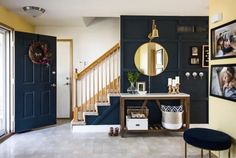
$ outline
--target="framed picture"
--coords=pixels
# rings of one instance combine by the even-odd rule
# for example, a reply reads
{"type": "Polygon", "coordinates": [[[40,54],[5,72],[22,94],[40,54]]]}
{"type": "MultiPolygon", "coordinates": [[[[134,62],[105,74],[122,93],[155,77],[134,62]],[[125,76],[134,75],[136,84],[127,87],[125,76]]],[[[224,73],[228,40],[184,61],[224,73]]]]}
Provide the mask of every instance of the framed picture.
{"type": "Polygon", "coordinates": [[[199,58],[197,57],[191,57],[190,59],[190,63],[191,65],[195,65],[199,64],[199,58]]]}
{"type": "Polygon", "coordinates": [[[195,47],[195,46],[191,48],[192,52],[191,55],[194,56],[198,56],[198,47],[195,47]]]}
{"type": "Polygon", "coordinates": [[[209,49],[208,45],[203,45],[202,48],[202,67],[208,67],[209,63],[209,49]]]}
{"type": "Polygon", "coordinates": [[[236,101],[236,64],[229,64],[227,65],[213,65],[211,66],[211,70],[210,89],[210,95],[213,96],[229,100],[234,101],[236,101]]]}
{"type": "Polygon", "coordinates": [[[136,82],[136,86],[138,91],[146,91],[146,89],[145,82],[136,82]]]}
{"type": "Polygon", "coordinates": [[[230,22],[212,29],[211,30],[211,59],[215,59],[228,58],[236,57],[236,20],[230,22]]]}

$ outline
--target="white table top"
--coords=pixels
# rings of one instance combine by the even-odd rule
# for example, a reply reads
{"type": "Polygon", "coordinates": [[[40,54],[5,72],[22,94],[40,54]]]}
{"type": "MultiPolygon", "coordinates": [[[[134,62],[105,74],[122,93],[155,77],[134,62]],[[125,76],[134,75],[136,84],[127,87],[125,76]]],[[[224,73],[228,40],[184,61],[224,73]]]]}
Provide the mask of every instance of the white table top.
{"type": "Polygon", "coordinates": [[[122,93],[120,93],[121,98],[122,97],[127,97],[125,98],[132,97],[130,98],[135,97],[139,98],[138,97],[142,98],[147,97],[147,98],[151,97],[149,98],[156,97],[169,97],[167,98],[174,97],[172,98],[181,97],[190,97],[190,95],[185,93],[174,94],[162,93],[154,93],[138,94],[122,93]]]}

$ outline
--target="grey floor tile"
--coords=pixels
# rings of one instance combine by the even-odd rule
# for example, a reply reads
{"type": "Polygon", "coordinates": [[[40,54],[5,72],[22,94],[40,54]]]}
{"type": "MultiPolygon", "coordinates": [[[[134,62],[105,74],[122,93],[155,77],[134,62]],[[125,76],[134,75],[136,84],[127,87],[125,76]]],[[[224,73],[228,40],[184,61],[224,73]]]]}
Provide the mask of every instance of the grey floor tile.
{"type": "MultiPolygon", "coordinates": [[[[137,137],[133,136],[124,138],[118,137],[109,137],[107,133],[72,133],[70,127],[69,123],[60,123],[58,125],[33,131],[25,133],[20,134],[16,134],[1,144],[0,145],[0,158],[136,158],[140,157],[145,158],[184,158],[184,142],[182,137],[182,133],[174,134],[163,134],[155,136],[141,136],[137,135],[137,137]]],[[[189,145],[188,150],[189,158],[198,158],[200,155],[200,150],[189,145]]]]}

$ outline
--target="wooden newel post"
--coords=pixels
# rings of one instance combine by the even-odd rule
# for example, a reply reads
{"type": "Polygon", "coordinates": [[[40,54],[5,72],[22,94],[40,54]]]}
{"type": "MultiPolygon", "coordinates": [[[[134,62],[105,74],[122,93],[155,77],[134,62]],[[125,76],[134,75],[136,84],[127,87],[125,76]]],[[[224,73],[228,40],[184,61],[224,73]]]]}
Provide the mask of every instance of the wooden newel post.
{"type": "Polygon", "coordinates": [[[73,120],[74,122],[78,122],[78,110],[77,95],[77,69],[75,69],[74,78],[74,85],[73,83],[74,87],[74,105],[73,120]]]}

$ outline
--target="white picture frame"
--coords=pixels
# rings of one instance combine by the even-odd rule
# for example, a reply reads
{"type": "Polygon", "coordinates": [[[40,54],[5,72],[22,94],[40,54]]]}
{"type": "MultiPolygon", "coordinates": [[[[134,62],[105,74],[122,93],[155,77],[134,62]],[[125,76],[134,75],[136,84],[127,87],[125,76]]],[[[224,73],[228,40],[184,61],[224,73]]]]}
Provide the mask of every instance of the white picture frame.
{"type": "Polygon", "coordinates": [[[147,91],[146,90],[146,86],[145,82],[136,82],[136,86],[138,91],[141,92],[147,91]]]}

